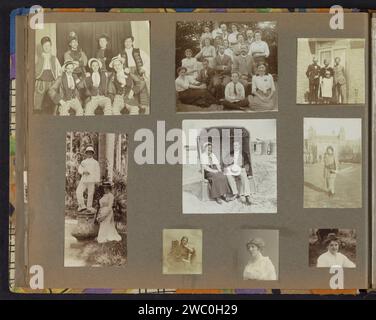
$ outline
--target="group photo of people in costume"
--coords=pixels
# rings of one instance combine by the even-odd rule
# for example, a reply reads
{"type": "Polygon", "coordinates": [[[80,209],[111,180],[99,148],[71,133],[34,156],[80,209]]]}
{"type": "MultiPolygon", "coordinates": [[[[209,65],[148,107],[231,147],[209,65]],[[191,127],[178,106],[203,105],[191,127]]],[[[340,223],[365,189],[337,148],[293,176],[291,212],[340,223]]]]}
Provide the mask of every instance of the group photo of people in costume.
{"type": "Polygon", "coordinates": [[[176,76],[175,85],[177,102],[176,106],[177,112],[224,111],[238,111],[242,112],[261,111],[274,111],[278,110],[277,97],[278,68],[277,61],[277,30],[276,22],[248,22],[191,21],[187,22],[178,22],[176,32],[176,76]]]}
{"type": "Polygon", "coordinates": [[[46,24],[46,28],[36,31],[35,62],[34,113],[50,114],[63,116],[74,115],[78,116],[135,114],[150,114],[150,50],[149,21],[120,21],[118,22],[68,23],[46,24]]]}

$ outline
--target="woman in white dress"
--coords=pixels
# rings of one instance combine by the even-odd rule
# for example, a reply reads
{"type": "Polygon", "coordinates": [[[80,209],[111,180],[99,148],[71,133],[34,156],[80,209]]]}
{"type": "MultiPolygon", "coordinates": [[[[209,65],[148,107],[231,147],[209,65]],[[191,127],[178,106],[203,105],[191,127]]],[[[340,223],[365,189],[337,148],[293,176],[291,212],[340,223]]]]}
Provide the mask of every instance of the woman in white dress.
{"type": "Polygon", "coordinates": [[[191,49],[190,50],[189,48],[185,50],[185,57],[186,58],[182,59],[181,66],[186,68],[187,69],[186,76],[190,78],[193,81],[197,79],[198,73],[198,63],[196,58],[194,56],[193,58],[193,53],[191,49]]]}
{"type": "Polygon", "coordinates": [[[238,27],[236,24],[232,24],[231,26],[231,30],[232,32],[228,35],[228,39],[230,44],[230,47],[233,49],[235,49],[235,47],[238,41],[237,38],[238,32],[239,34],[238,27]]]}
{"type": "Polygon", "coordinates": [[[114,197],[112,193],[112,184],[109,182],[105,182],[102,184],[104,191],[104,195],[99,199],[100,207],[99,212],[97,216],[97,220],[100,224],[97,240],[98,243],[104,243],[112,241],[121,241],[122,239],[117,231],[115,226],[113,209],[114,197]]]}
{"type": "Polygon", "coordinates": [[[277,277],[274,265],[273,264],[269,257],[263,256],[261,252],[265,245],[264,241],[260,238],[252,238],[246,245],[248,251],[250,255],[249,261],[244,270],[243,275],[244,280],[277,280],[277,277]]]}
{"type": "Polygon", "coordinates": [[[209,38],[205,38],[204,40],[204,44],[200,51],[195,57],[197,60],[202,61],[205,59],[208,59],[209,63],[209,67],[213,68],[213,62],[216,55],[216,50],[214,46],[212,44],[211,46],[211,41],[209,38]]]}
{"type": "Polygon", "coordinates": [[[355,268],[356,266],[352,261],[343,254],[339,252],[340,247],[341,243],[340,239],[333,233],[329,233],[326,239],[325,244],[327,248],[327,252],[320,255],[317,260],[317,267],[324,267],[329,268],[333,266],[339,266],[343,268],[355,268]]]}
{"type": "Polygon", "coordinates": [[[324,104],[330,104],[333,98],[333,90],[334,82],[333,77],[329,69],[325,71],[325,75],[324,77],[320,77],[320,83],[321,95],[324,104]]]}

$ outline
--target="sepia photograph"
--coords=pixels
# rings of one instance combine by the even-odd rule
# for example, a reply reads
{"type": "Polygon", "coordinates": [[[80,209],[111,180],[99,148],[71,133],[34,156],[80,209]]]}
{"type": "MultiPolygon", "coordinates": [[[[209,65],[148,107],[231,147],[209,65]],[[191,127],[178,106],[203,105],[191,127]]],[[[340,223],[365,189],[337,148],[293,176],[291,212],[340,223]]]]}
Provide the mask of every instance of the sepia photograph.
{"type": "Polygon", "coordinates": [[[241,233],[241,242],[239,246],[239,261],[242,268],[242,276],[244,280],[262,280],[267,281],[278,280],[279,260],[279,230],[263,230],[253,229],[251,230],[243,230],[241,233]]]}
{"type": "Polygon", "coordinates": [[[362,135],[361,130],[362,128],[361,119],[343,118],[304,118],[304,208],[362,208],[362,135]]]}
{"type": "Polygon", "coordinates": [[[136,114],[149,114],[150,110],[150,38],[149,21],[108,21],[104,22],[80,22],[48,23],[44,24],[44,29],[35,29],[35,80],[33,113],[38,114],[44,114],[66,116],[73,115],[80,116],[136,114]]]}
{"type": "Polygon", "coordinates": [[[365,39],[355,38],[299,38],[297,44],[297,104],[337,105],[352,104],[365,104],[365,39]]]}
{"type": "Polygon", "coordinates": [[[176,54],[175,59],[176,73],[175,77],[176,101],[176,112],[248,112],[277,111],[278,107],[277,94],[278,89],[277,36],[277,23],[272,21],[247,22],[237,21],[228,22],[212,21],[179,21],[176,26],[176,54]]]}
{"type": "Polygon", "coordinates": [[[202,230],[198,229],[163,229],[163,274],[202,274],[202,230]]]}
{"type": "Polygon", "coordinates": [[[246,120],[183,120],[183,134],[190,139],[183,146],[183,180],[182,193],[184,214],[211,213],[277,213],[277,160],[276,119],[248,119],[246,120]]]}
{"type": "Polygon", "coordinates": [[[339,266],[343,268],[356,268],[356,231],[353,229],[309,229],[309,267],[325,268],[329,268],[333,266],[339,266]]]}
{"type": "Polygon", "coordinates": [[[68,132],[66,136],[66,165],[65,198],[65,248],[64,267],[90,267],[121,266],[126,264],[127,258],[127,207],[128,139],[126,134],[83,132],[68,132]]]}

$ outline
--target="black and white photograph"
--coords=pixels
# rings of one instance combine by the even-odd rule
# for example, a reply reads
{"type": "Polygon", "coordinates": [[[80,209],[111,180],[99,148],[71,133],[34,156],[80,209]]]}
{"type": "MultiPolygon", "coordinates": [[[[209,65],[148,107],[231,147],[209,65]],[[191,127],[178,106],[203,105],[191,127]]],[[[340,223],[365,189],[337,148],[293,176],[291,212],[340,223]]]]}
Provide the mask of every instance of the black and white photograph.
{"type": "Polygon", "coordinates": [[[362,208],[362,160],[361,119],[353,118],[304,118],[304,208],[362,208]]]}
{"type": "Polygon", "coordinates": [[[299,38],[297,44],[297,104],[335,105],[358,104],[365,104],[365,40],[360,38],[299,38]]]}
{"type": "Polygon", "coordinates": [[[278,44],[277,33],[277,23],[272,21],[247,22],[243,21],[222,22],[218,21],[179,21],[176,26],[176,53],[175,60],[176,72],[175,76],[176,102],[176,112],[248,112],[277,111],[278,107],[277,95],[278,87],[278,73],[277,48],[278,44]]]}
{"type": "Polygon", "coordinates": [[[65,252],[64,267],[90,267],[121,266],[126,264],[127,258],[127,213],[128,139],[127,134],[85,132],[68,132],[66,136],[66,165],[65,198],[65,252]]]}
{"type": "Polygon", "coordinates": [[[243,280],[260,280],[267,281],[278,280],[279,262],[279,230],[250,229],[241,231],[241,242],[239,245],[239,259],[242,275],[243,280]]]}
{"type": "Polygon", "coordinates": [[[198,229],[163,229],[163,274],[202,274],[202,230],[198,229]]]}
{"type": "Polygon", "coordinates": [[[277,160],[276,119],[255,119],[237,120],[183,120],[183,134],[189,138],[183,147],[183,180],[182,193],[184,214],[211,213],[277,213],[277,160]]]}
{"type": "Polygon", "coordinates": [[[45,23],[44,28],[35,30],[35,79],[33,113],[65,116],[74,115],[78,116],[113,115],[130,114],[128,115],[149,114],[150,110],[150,38],[149,21],[107,21],[105,22],[89,22],[45,23]]]}
{"type": "Polygon", "coordinates": [[[318,229],[309,229],[309,267],[325,268],[329,268],[333,266],[338,266],[344,268],[356,268],[356,231],[353,229],[329,229],[322,228],[318,229]]]}

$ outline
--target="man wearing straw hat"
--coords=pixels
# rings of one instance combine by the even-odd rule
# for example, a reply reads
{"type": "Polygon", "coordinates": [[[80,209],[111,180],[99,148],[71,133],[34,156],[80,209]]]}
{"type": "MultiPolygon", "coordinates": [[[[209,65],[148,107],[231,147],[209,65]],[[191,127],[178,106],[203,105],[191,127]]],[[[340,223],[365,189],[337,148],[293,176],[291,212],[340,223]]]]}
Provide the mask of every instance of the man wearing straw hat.
{"type": "Polygon", "coordinates": [[[92,209],[93,199],[95,188],[96,183],[100,182],[100,167],[98,161],[93,158],[95,152],[93,146],[86,146],[85,153],[86,159],[81,162],[78,168],[78,172],[81,176],[80,181],[76,190],[76,194],[78,203],[78,211],[90,210],[92,209]],[[85,205],[83,193],[87,190],[88,195],[87,200],[87,205],[85,205]]]}
{"type": "Polygon", "coordinates": [[[75,67],[75,63],[69,59],[63,64],[62,68],[63,72],[62,76],[58,78],[48,91],[49,95],[56,105],[60,105],[59,111],[61,116],[66,116],[70,115],[70,111],[74,109],[76,117],[83,115],[83,109],[79,99],[79,93],[78,89],[82,87],[82,82],[73,72],[75,67]]]}
{"type": "Polygon", "coordinates": [[[86,92],[87,100],[85,107],[85,115],[95,115],[95,111],[99,106],[103,111],[104,115],[112,115],[112,111],[111,100],[107,96],[107,77],[105,72],[101,70],[102,66],[101,61],[95,58],[91,58],[88,63],[89,66],[92,71],[91,73],[87,73],[84,81],[86,92]]]}

